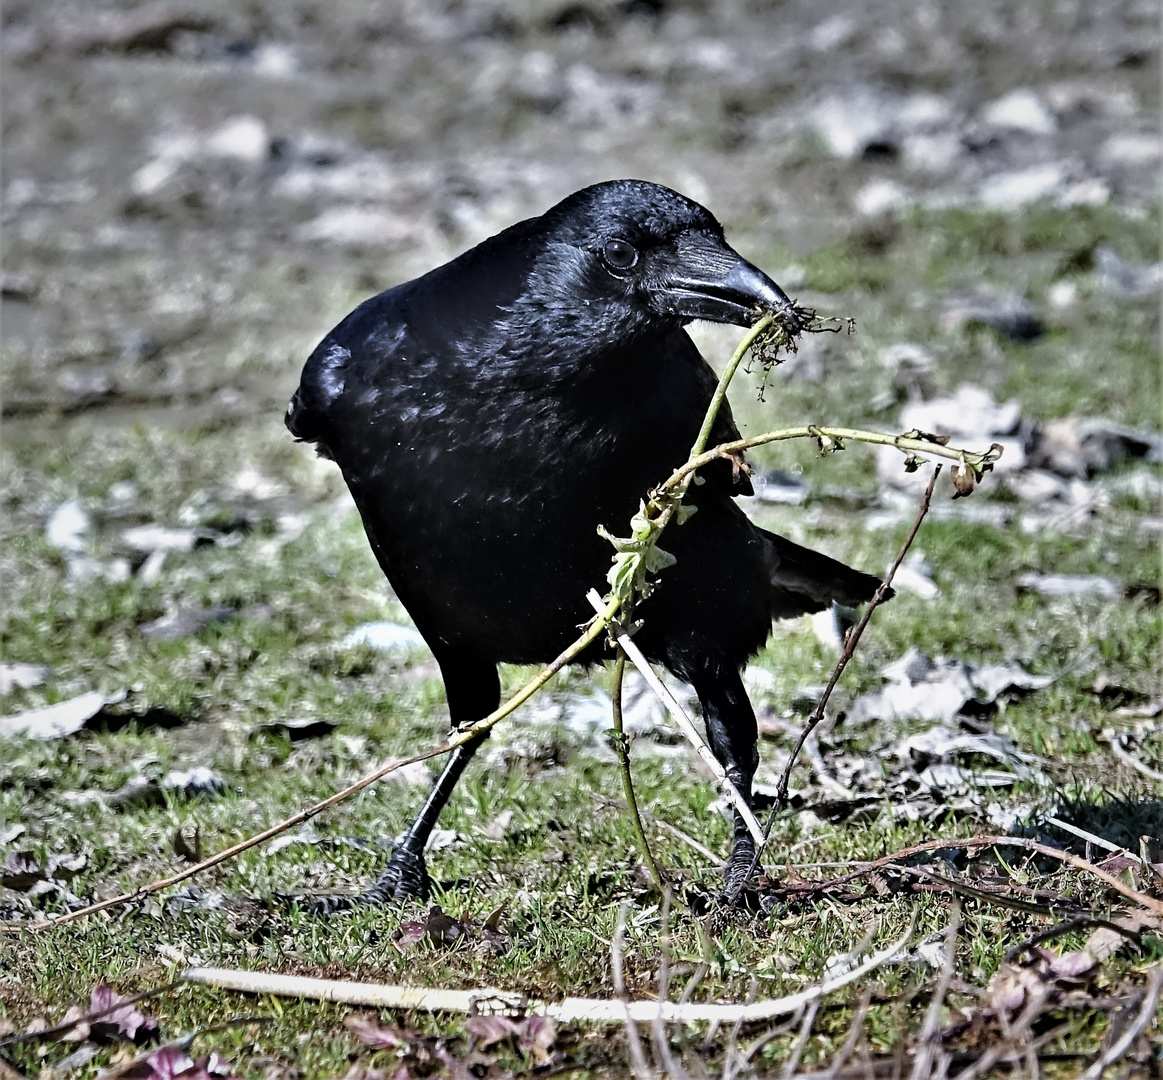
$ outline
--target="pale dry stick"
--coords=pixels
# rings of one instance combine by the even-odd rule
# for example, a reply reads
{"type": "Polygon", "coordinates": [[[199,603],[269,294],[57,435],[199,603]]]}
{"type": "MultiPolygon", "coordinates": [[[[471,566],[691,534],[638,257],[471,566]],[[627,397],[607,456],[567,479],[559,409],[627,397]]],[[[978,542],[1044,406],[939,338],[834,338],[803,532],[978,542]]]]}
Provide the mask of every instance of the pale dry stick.
{"type": "Polygon", "coordinates": [[[472,740],[476,735],[493,727],[531,697],[600,636],[621,606],[621,600],[615,597],[603,606],[597,617],[590,621],[582,635],[503,704],[483,719],[461,730],[442,745],[401,760],[390,762],[333,795],[254,835],[170,876],[153,881],[134,890],[43,921],[39,923],[0,927],[3,932],[43,931],[113,907],[133,903],[222,863],[306,821],[402,767],[444,754],[472,740]]]}
{"type": "MultiPolygon", "coordinates": [[[[740,1052],[738,1042],[739,1033],[742,1027],[742,1020],[736,1020],[729,1034],[725,1050],[722,1080],[734,1080],[739,1062],[740,1052]]],[[[750,978],[747,1001],[752,1001],[757,997],[758,980],[754,975],[750,978]]]]}
{"type": "Polygon", "coordinates": [[[801,1057],[809,1039],[814,1022],[819,1006],[818,998],[809,1005],[800,1027],[795,1043],[781,1073],[781,1080],[787,1080],[795,1076],[801,1057]]]}
{"type": "Polygon", "coordinates": [[[951,907],[949,925],[946,934],[942,969],[927,1011],[914,1060],[911,1080],[929,1080],[932,1072],[934,1039],[937,1034],[946,995],[955,971],[955,957],[957,937],[960,924],[960,903],[955,897],[951,907]]]}
{"type": "Polygon", "coordinates": [[[789,1020],[782,1024],[774,1027],[755,1040],[744,1052],[742,1062],[744,1066],[748,1065],[754,1056],[775,1039],[784,1035],[798,1026],[802,1018],[801,1014],[795,1013],[789,1020]]]}
{"type": "MultiPolygon", "coordinates": [[[[669,712],[702,761],[706,764],[742,818],[757,843],[762,843],[763,831],[746,799],[727,775],[723,767],[704,740],[683,708],[653,670],[649,662],[624,628],[611,623],[616,642],[639,671],[647,683],[669,712]]],[[[587,592],[587,598],[596,611],[602,607],[602,601],[595,589],[587,592]]]]}
{"type": "Polygon", "coordinates": [[[865,990],[862,994],[856,1010],[855,1010],[845,1042],[834,1059],[827,1073],[821,1080],[837,1080],[839,1073],[855,1049],[863,1030],[864,1021],[870,1008],[872,994],[871,990],[865,990]]]}
{"type": "Polygon", "coordinates": [[[1107,1048],[1083,1075],[1082,1080],[1100,1080],[1108,1067],[1122,1059],[1134,1042],[1153,1020],[1163,984],[1163,965],[1156,965],[1152,969],[1139,1014],[1113,1045],[1107,1048]]]}
{"type": "MultiPolygon", "coordinates": [[[[671,893],[669,888],[664,890],[660,915],[660,938],[659,985],[658,1002],[669,1002],[670,962],[670,923],[671,893]]],[[[667,1033],[660,1012],[652,1023],[652,1036],[656,1059],[671,1080],[691,1080],[688,1074],[676,1060],[671,1052],[667,1033]]]]}
{"type": "Polygon", "coordinates": [[[623,945],[628,904],[624,902],[619,907],[615,930],[611,945],[611,968],[614,991],[624,1011],[624,1023],[632,1069],[637,1080],[653,1080],[654,1072],[647,1063],[645,1054],[637,1028],[630,1014],[630,1005],[626,992],[623,974],[623,945]]]}
{"type": "Polygon", "coordinates": [[[1084,830],[1053,816],[1047,816],[1042,819],[1044,822],[1071,834],[1113,854],[1120,854],[1136,862],[1144,869],[1149,869],[1148,862],[1143,857],[1117,845],[1091,832],[1084,830]]]}
{"type": "Polygon", "coordinates": [[[1112,729],[1105,729],[1103,733],[1110,745],[1113,753],[1119,762],[1157,782],[1163,782],[1163,774],[1151,768],[1124,749],[1119,742],[1119,734],[1112,729]]]}
{"type": "Polygon", "coordinates": [[[639,850],[655,888],[663,892],[664,888],[662,873],[652,854],[645,833],[634,789],[629,759],[629,748],[623,725],[623,687],[626,658],[624,652],[619,651],[614,668],[614,680],[611,694],[613,735],[611,739],[617,759],[626,806],[629,811],[639,850]]]}
{"type": "Polygon", "coordinates": [[[899,956],[913,934],[911,923],[904,935],[851,970],[786,997],[739,1004],[643,1001],[567,997],[559,1002],[532,1001],[527,995],[491,988],[468,990],[446,990],[329,980],[218,968],[189,968],[182,973],[183,981],[254,994],[269,994],[401,1010],[414,1009],[462,1013],[493,1012],[511,1015],[535,1014],[548,1016],[560,1022],[624,1023],[627,1018],[636,1023],[651,1023],[660,1012],[665,1023],[725,1023],[762,1021],[790,1014],[864,977],[899,956]]]}

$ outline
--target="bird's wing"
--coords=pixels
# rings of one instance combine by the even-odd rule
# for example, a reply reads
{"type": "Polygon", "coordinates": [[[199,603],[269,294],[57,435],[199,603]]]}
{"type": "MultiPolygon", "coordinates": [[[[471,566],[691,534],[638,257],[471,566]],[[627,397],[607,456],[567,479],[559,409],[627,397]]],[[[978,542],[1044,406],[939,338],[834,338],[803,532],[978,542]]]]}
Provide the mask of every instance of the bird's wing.
{"type": "MultiPolygon", "coordinates": [[[[877,577],[851,568],[838,561],[765,530],[758,530],[765,545],[764,556],[771,584],[771,606],[773,618],[786,618],[823,610],[835,602],[848,606],[855,606],[869,600],[881,583],[877,577]]],[[[885,598],[893,596],[891,588],[885,598]]]]}
{"type": "Polygon", "coordinates": [[[352,353],[328,335],[307,360],[299,385],[290,402],[285,417],[286,426],[297,439],[319,444],[320,452],[329,456],[326,445],[329,412],[343,394],[352,353]]]}

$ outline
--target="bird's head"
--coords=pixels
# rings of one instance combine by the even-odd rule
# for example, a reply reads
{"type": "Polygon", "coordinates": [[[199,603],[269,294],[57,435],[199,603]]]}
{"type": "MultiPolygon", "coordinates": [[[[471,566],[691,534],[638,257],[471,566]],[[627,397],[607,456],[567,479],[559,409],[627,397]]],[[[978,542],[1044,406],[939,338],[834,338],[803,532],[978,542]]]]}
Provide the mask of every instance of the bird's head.
{"type": "Polygon", "coordinates": [[[597,323],[615,337],[703,320],[746,326],[752,325],[763,311],[777,311],[798,328],[798,317],[792,301],[774,281],[734,251],[726,242],[722,226],[706,208],[670,189],[646,181],[622,180],[597,184],[574,193],[539,218],[546,242],[535,271],[543,302],[592,326],[597,323]]]}

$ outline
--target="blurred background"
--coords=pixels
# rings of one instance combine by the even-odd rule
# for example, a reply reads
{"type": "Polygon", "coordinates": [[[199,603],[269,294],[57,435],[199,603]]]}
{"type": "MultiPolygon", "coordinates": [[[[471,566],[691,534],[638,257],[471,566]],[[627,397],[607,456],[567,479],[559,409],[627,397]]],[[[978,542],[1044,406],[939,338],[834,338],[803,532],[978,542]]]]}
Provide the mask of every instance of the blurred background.
{"type": "MultiPolygon", "coordinates": [[[[1070,273],[1091,270],[1104,238],[1082,229],[1039,238],[1066,284],[1048,293],[1010,222],[1035,206],[1109,217],[1142,242],[1111,250],[1113,270],[1154,248],[1158,164],[1158,6],[1146,0],[1114,2],[745,2],[741,0],[483,0],[476,2],[71,3],[10,1],[4,11],[4,413],[7,435],[15,440],[77,417],[113,425],[276,424],[301,362],[324,332],[365,296],[423,271],[589,182],[627,175],[665,183],[710,206],[742,250],[794,290],[887,339],[860,289],[938,319],[949,290],[987,286],[1053,324],[1070,324],[1078,305],[1070,273]],[[989,243],[1014,259],[994,281],[949,243],[938,292],[893,279],[891,258],[902,218],[918,210],[988,210],[989,243]]],[[[844,351],[870,351],[864,337],[844,351]]]]}

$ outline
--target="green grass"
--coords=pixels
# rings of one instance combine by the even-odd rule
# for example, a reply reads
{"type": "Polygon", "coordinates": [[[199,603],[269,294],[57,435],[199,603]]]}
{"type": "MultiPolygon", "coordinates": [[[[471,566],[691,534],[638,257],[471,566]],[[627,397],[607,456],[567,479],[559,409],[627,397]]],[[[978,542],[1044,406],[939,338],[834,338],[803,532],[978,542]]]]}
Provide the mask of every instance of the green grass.
{"type": "MultiPolygon", "coordinates": [[[[384,657],[338,646],[348,630],[367,619],[405,619],[373,561],[353,510],[335,510],[342,488],[335,470],[292,444],[274,414],[194,428],[118,428],[91,418],[21,430],[7,445],[7,522],[0,544],[0,655],[53,668],[45,686],[0,697],[0,715],[55,702],[89,689],[132,691],[126,709],[165,708],[181,721],[172,728],[129,726],[48,743],[11,742],[0,779],[0,826],[27,825],[17,845],[38,855],[83,851],[89,862],[68,888],[86,899],[130,888],[173,870],[176,830],[214,851],[331,794],[384,759],[439,742],[448,722],[436,666],[423,655],[384,657]],[[119,529],[140,521],[250,524],[237,543],[170,555],[158,583],[75,581],[43,538],[44,515],[73,496],[105,523],[94,553],[111,557],[119,529]],[[115,810],[104,799],[135,775],[210,764],[227,784],[221,798],[115,810]],[[138,627],[174,608],[233,603],[240,616],[178,643],[151,643],[138,627]],[[322,716],[339,725],[329,736],[298,744],[256,730],[270,720],[322,716]],[[134,517],[110,519],[110,487],[125,480],[135,485],[134,517]],[[272,483],[260,498],[231,487],[246,467],[272,483]],[[285,515],[307,510],[306,528],[293,537],[285,515]]],[[[594,801],[593,793],[621,798],[609,749],[568,729],[506,722],[455,795],[440,825],[462,837],[429,859],[435,877],[461,883],[436,897],[449,913],[479,925],[499,907],[511,947],[499,957],[476,946],[397,948],[393,935],[420,904],[321,920],[266,904],[279,893],[368,883],[384,855],[344,841],[389,839],[405,827],[423,788],[392,780],[365,791],[312,822],[325,843],[252,850],[190,883],[241,901],[213,910],[176,910],[160,900],[34,936],[0,938],[0,1013],[22,1026],[44,1010],[57,1017],[100,979],[130,993],[165,980],[173,948],[198,963],[437,986],[495,985],[547,995],[610,993],[608,944],[620,903],[630,901],[626,977],[632,994],[653,993],[660,949],[657,899],[644,884],[627,821],[594,801]],[[492,840],[484,830],[504,812],[513,818],[492,840]]],[[[1088,252],[1108,242],[1129,259],[1150,257],[1149,227],[1110,210],[1033,211],[1012,219],[959,210],[908,215],[879,238],[857,231],[800,260],[821,310],[858,317],[859,334],[837,340],[823,383],[775,380],[761,406],[742,381],[733,397],[746,431],[814,420],[892,428],[887,412],[870,405],[892,385],[876,354],[892,341],[920,340],[935,352],[939,389],[975,381],[1040,420],[1077,412],[1144,426],[1158,423],[1157,308],[1109,297],[1092,284],[1088,252]],[[1035,344],[1015,345],[982,328],[941,333],[932,290],[1020,281],[1037,308],[1060,277],[1078,283],[1077,307],[1049,318],[1050,332],[1035,344]]],[[[1151,499],[1116,496],[1082,535],[1000,529],[955,518],[927,522],[916,545],[931,565],[942,595],[927,603],[905,593],[878,614],[842,685],[841,699],[878,685],[877,670],[911,646],[972,661],[1018,660],[1037,673],[1065,673],[1050,689],[1009,704],[992,722],[1021,748],[1050,759],[1045,771],[1079,816],[1113,830],[1156,820],[1162,793],[1115,761],[1101,731],[1123,723],[1092,687],[1097,674],[1150,696],[1160,693],[1161,613],[1145,599],[1052,601],[1017,591],[1024,571],[1109,574],[1130,581],[1158,581],[1156,536],[1138,528],[1151,499]]],[[[918,938],[947,925],[946,897],[874,894],[854,905],[826,899],[706,934],[698,921],[676,911],[672,935],[677,984],[700,961],[710,965],[697,996],[722,1001],[791,993],[821,976],[826,960],[870,935],[882,946],[915,919],[918,938]]],[[[343,1075],[358,1049],[339,1023],[347,1009],[182,988],[149,1004],[172,1036],[248,1014],[271,1018],[263,1026],[226,1030],[200,1040],[253,1077],[275,1067],[320,1077],[343,1075]]],[[[880,807],[817,832],[793,811],[775,823],[770,863],[801,842],[793,861],[866,859],[933,835],[969,835],[981,825],[962,816],[909,824],[880,807]]],[[[637,742],[632,753],[641,803],[722,853],[730,833],[687,752],[637,742]]],[[[762,508],[762,522],[873,570],[888,565],[905,526],[866,533],[843,501],[817,494],[800,508],[762,508]]],[[[964,980],[983,986],[1011,945],[1046,925],[1038,917],[968,901],[956,962],[964,980]]],[[[755,704],[780,714],[797,687],[824,682],[835,658],[800,624],[780,626],[756,662],[775,678],[755,704]]],[[[931,970],[909,964],[878,971],[867,1030],[881,1050],[920,1027],[931,970]]],[[[821,461],[808,444],[762,449],[761,464],[800,469],[818,487],[876,489],[873,458],[859,447],[821,461]]],[[[558,1044],[578,1068],[625,1074],[622,1037],[580,1028],[562,1032],[558,1044]]],[[[821,1014],[804,1060],[823,1061],[844,1041],[855,993],[843,993],[821,1014]]],[[[718,880],[701,855],[656,829],[649,834],[660,861],[708,889],[718,880]]],[[[927,725],[909,722],[892,729],[836,730],[846,754],[877,753],[895,736],[927,725]]],[[[1052,1046],[1063,1051],[1093,1048],[1104,1031],[1102,1018],[1088,1013],[1052,1046]]],[[[463,1050],[460,1021],[414,1014],[400,1019],[463,1050]]],[[[71,1047],[25,1045],[12,1060],[27,1074],[62,1058],[71,1047]]],[[[1121,956],[1104,965],[1102,987],[1136,979],[1150,957],[1121,956]]],[[[1107,910],[1107,897],[1078,875],[1056,872],[1049,883],[1107,910]]],[[[608,672],[566,674],[551,694],[608,686],[608,672]]],[[[1000,801],[1052,805],[1056,792],[1021,782],[1000,801]]],[[[795,1033],[766,1048],[762,1067],[776,1069],[795,1033]]],[[[765,780],[788,739],[763,742],[765,780]]],[[[1159,770],[1163,740],[1149,733],[1143,757],[1159,770]]],[[[232,354],[244,368],[259,354],[243,341],[232,354]]],[[[112,1050],[70,1075],[89,1080],[112,1050]]],[[[505,685],[514,689],[529,672],[506,668],[505,685]]],[[[529,1064],[509,1050],[507,1068],[529,1064]]],[[[10,913],[21,900],[0,890],[10,913]]],[[[974,499],[996,498],[990,481],[974,499]]],[[[255,288],[283,287],[269,274],[255,288]]],[[[1080,947],[1077,932],[1055,946],[1080,947]]]]}

